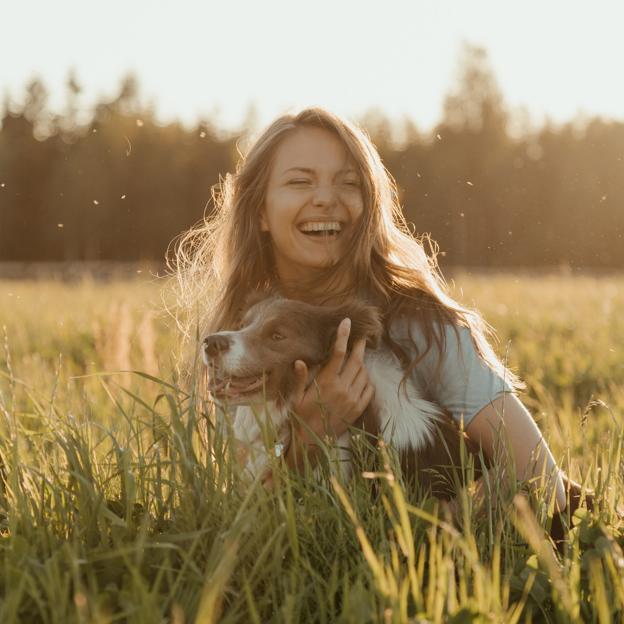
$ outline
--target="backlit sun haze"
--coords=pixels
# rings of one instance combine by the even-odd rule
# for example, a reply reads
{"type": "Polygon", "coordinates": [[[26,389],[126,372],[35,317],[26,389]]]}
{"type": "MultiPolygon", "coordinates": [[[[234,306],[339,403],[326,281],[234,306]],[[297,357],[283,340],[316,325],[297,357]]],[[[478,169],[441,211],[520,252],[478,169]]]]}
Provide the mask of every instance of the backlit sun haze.
{"type": "Polygon", "coordinates": [[[82,88],[82,106],[86,109],[102,96],[116,94],[121,77],[131,71],[138,77],[142,97],[153,104],[158,118],[165,122],[178,117],[188,124],[208,115],[222,127],[234,129],[245,123],[264,124],[286,109],[318,104],[345,115],[357,116],[374,107],[394,118],[407,115],[421,128],[428,129],[440,119],[444,97],[455,78],[463,43],[484,46],[508,106],[513,110],[525,107],[534,123],[542,123],[546,116],[556,122],[567,121],[579,113],[619,118],[624,115],[624,90],[617,75],[624,48],[621,26],[624,22],[624,4],[601,0],[591,3],[554,0],[547,2],[502,3],[489,0],[462,2],[452,0],[367,2],[322,0],[310,3],[269,0],[265,2],[159,2],[114,0],[100,5],[72,0],[50,3],[27,1],[9,3],[3,10],[4,29],[0,44],[0,88],[16,102],[21,102],[26,81],[38,75],[50,90],[50,107],[61,111],[65,105],[65,83],[69,69],[74,68],[82,88]]]}

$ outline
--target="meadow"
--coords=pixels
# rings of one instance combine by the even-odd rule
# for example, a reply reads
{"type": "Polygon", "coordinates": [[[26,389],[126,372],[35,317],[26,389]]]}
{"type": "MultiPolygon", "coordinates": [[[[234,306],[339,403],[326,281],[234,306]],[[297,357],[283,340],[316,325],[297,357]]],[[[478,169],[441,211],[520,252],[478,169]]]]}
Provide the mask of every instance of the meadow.
{"type": "Polygon", "coordinates": [[[487,491],[487,511],[480,514],[468,486],[460,492],[461,514],[453,520],[433,501],[403,488],[392,449],[377,450],[371,471],[346,481],[328,464],[319,480],[289,473],[276,461],[276,488],[248,485],[227,454],[227,438],[213,424],[210,406],[180,384],[176,326],[161,310],[162,281],[143,279],[97,282],[87,278],[70,284],[52,280],[0,281],[0,584],[0,622],[83,622],[253,622],[590,622],[611,623],[624,619],[624,525],[616,510],[623,507],[624,337],[624,276],[455,274],[450,290],[465,304],[478,307],[500,337],[495,349],[528,385],[522,399],[535,416],[559,464],[576,480],[595,490],[600,509],[578,511],[562,554],[548,542],[549,503],[538,488],[525,505],[520,482],[508,491],[495,478],[487,491]]]}

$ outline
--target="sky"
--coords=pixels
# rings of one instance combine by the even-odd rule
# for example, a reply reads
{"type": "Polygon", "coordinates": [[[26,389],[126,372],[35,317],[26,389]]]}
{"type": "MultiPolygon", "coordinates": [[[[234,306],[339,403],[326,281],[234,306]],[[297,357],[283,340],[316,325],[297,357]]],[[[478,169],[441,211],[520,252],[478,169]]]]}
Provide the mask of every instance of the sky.
{"type": "Polygon", "coordinates": [[[178,118],[189,125],[202,116],[214,119],[221,128],[237,129],[244,121],[254,102],[257,124],[263,125],[282,112],[310,105],[322,105],[353,118],[375,107],[395,119],[407,116],[421,129],[431,128],[441,117],[444,95],[455,85],[463,43],[484,46],[508,106],[513,112],[525,108],[533,122],[539,125],[547,118],[558,124],[582,114],[624,119],[624,82],[621,77],[624,54],[624,2],[617,0],[322,0],[303,2],[296,0],[98,0],[0,0],[0,93],[20,103],[27,80],[39,75],[50,91],[50,107],[61,111],[64,105],[64,85],[69,69],[73,67],[83,88],[82,102],[85,112],[100,96],[112,97],[118,90],[121,77],[131,71],[138,77],[143,101],[154,105],[157,117],[164,122],[178,118]]]}

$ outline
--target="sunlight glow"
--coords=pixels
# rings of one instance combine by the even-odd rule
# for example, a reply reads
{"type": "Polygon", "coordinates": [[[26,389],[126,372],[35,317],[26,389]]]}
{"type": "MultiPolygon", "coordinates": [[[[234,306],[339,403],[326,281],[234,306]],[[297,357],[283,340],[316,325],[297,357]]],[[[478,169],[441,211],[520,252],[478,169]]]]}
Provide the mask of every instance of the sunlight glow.
{"type": "Polygon", "coordinates": [[[103,94],[114,95],[124,74],[132,70],[138,77],[143,99],[152,104],[162,121],[177,118],[193,123],[200,115],[213,117],[222,126],[236,127],[249,117],[262,124],[286,108],[320,103],[340,113],[357,116],[374,107],[394,117],[407,114],[421,128],[431,127],[440,117],[444,95],[454,83],[462,42],[485,46],[509,108],[525,107],[537,123],[546,115],[559,122],[570,119],[580,112],[621,118],[624,114],[624,91],[617,76],[624,49],[621,25],[624,21],[624,5],[614,0],[598,0],[592,3],[558,0],[503,3],[492,0],[389,0],[383,4],[376,2],[320,0],[305,4],[282,0],[218,2],[185,0],[157,2],[112,0],[105,4],[71,0],[49,3],[33,0],[22,0],[3,7],[5,28],[0,43],[0,88],[15,101],[21,101],[26,81],[38,74],[51,91],[50,105],[58,110],[65,106],[64,86],[69,68],[74,67],[83,90],[83,106],[88,107],[103,94]]]}

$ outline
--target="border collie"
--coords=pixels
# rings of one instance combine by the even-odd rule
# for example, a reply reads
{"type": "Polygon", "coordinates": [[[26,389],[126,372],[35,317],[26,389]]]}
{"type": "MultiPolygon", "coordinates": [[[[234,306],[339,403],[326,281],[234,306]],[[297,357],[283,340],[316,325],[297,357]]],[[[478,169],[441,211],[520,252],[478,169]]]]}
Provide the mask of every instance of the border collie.
{"type": "MultiPolygon", "coordinates": [[[[405,476],[415,479],[436,496],[448,498],[453,494],[449,483],[454,477],[442,469],[460,465],[460,435],[464,436],[464,445],[470,452],[477,452],[476,446],[459,429],[451,417],[434,404],[422,398],[413,383],[401,384],[403,371],[398,360],[389,349],[380,348],[383,329],[379,309],[356,300],[337,307],[320,307],[271,295],[247,308],[238,331],[223,331],[209,335],[203,341],[202,354],[209,371],[210,388],[214,398],[225,407],[236,406],[232,433],[244,450],[241,458],[253,476],[267,469],[266,418],[282,440],[289,436],[288,417],[294,379],[293,364],[298,358],[308,365],[310,383],[331,354],[338,326],[345,317],[351,318],[348,351],[359,338],[367,338],[367,349],[364,361],[376,394],[359,422],[370,432],[394,446],[400,453],[405,476]]],[[[349,466],[349,448],[351,432],[347,431],[337,441],[341,460],[349,466]]],[[[279,444],[274,447],[277,455],[281,448],[279,444]]]]}

